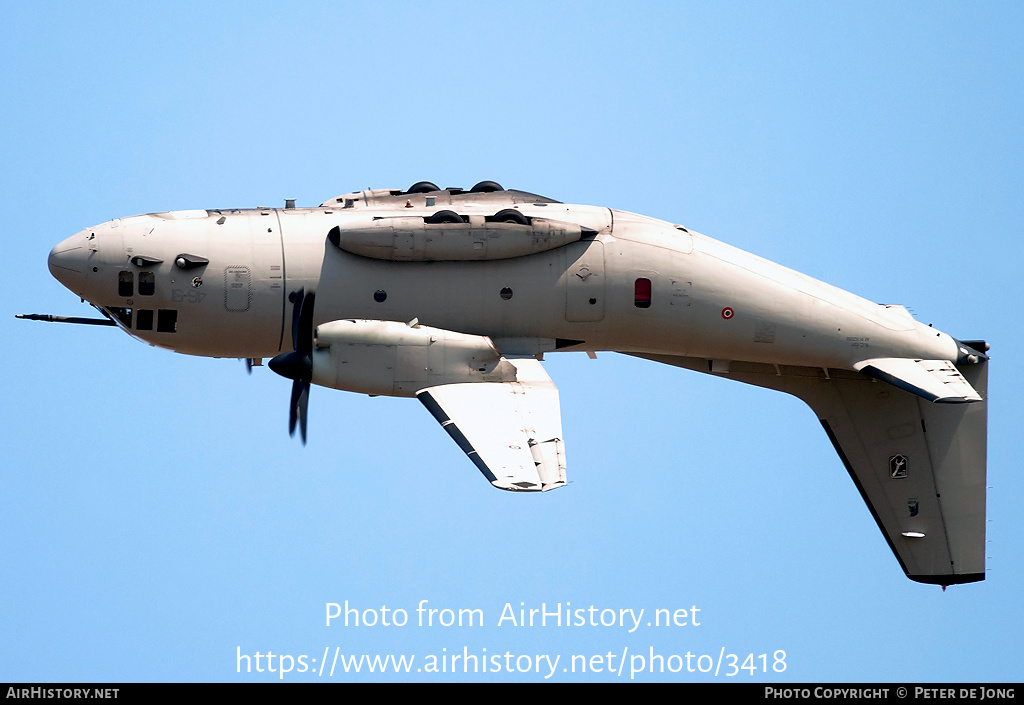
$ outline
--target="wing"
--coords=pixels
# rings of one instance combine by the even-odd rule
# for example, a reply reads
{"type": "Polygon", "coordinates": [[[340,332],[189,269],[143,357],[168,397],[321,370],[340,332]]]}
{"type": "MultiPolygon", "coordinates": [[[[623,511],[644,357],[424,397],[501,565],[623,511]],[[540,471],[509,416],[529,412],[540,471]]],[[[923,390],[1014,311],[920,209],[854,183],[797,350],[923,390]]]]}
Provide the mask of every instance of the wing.
{"type": "MultiPolygon", "coordinates": [[[[858,372],[732,362],[726,377],[792,394],[811,405],[908,578],[920,582],[945,585],[983,580],[985,576],[987,389],[987,361],[955,367],[965,386],[979,397],[977,403],[931,403],[914,392],[879,382],[858,372]]],[[[708,360],[641,355],[651,359],[705,372],[709,371],[708,360]]],[[[909,360],[898,368],[904,372],[917,362],[909,360]]]]}
{"type": "Polygon", "coordinates": [[[458,383],[431,387],[417,392],[417,397],[427,408],[484,475],[497,488],[516,491],[545,491],[566,484],[566,467],[561,425],[558,391],[538,361],[531,359],[508,360],[517,368],[517,379],[513,382],[458,383]]]}

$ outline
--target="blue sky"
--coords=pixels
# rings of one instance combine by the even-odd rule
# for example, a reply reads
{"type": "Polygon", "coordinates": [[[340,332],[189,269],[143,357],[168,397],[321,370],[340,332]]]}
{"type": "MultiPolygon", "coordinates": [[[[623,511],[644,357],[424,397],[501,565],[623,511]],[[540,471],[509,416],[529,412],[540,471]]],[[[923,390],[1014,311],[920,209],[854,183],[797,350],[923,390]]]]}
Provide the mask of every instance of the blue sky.
{"type": "Polygon", "coordinates": [[[545,681],[545,656],[562,658],[549,681],[627,681],[633,656],[663,655],[666,672],[636,674],[637,681],[1019,681],[1022,640],[1019,400],[1023,397],[1021,303],[1022,10],[1017,3],[432,3],[6,4],[0,5],[0,185],[7,201],[8,284],[0,318],[5,356],[0,497],[0,681],[279,681],[280,672],[238,673],[238,654],[289,654],[297,660],[283,680],[545,681]],[[494,491],[418,403],[318,389],[312,391],[307,447],[286,432],[289,382],[263,368],[247,377],[241,361],[192,358],[148,347],[112,330],[18,321],[16,312],[89,315],[89,309],[48,275],[45,256],[53,245],[82,228],[119,216],[182,208],[311,205],[358,188],[406,187],[420,179],[467,187],[485,178],[564,201],[608,206],[666,218],[874,300],[907,305],[917,318],[959,338],[991,341],[987,581],[946,590],[907,581],[811,411],[795,398],[609,353],[549,355],[545,366],[560,390],[571,485],[555,492],[525,496],[494,491]],[[498,625],[503,608],[567,606],[645,612],[643,627],[498,625]],[[315,675],[326,649],[343,653],[414,656],[413,673],[315,675]],[[361,610],[406,610],[406,626],[325,626],[326,604],[347,602],[361,610]],[[419,672],[430,656],[495,656],[514,673],[419,672]],[[481,610],[483,626],[417,626],[420,601],[430,609],[481,610]],[[755,675],[699,672],[720,654],[754,655],[755,675]],[[695,607],[700,625],[647,627],[654,610],[695,607]],[[572,672],[572,656],[585,657],[587,672],[572,672]],[[785,651],[785,671],[772,670],[776,651],[785,651]]]}

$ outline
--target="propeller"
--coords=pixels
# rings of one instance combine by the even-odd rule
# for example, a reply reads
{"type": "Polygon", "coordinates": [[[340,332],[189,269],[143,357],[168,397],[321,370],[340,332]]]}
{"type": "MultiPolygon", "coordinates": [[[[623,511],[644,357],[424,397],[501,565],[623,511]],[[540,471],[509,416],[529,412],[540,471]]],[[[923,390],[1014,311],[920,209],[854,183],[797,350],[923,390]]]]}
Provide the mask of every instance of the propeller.
{"type": "Polygon", "coordinates": [[[293,380],[291,395],[289,417],[289,434],[293,436],[298,423],[303,444],[306,444],[307,415],[308,399],[312,376],[313,331],[312,325],[315,297],[315,292],[310,292],[307,296],[301,288],[293,297],[292,332],[293,350],[279,355],[270,360],[268,364],[271,369],[278,374],[293,380]]]}

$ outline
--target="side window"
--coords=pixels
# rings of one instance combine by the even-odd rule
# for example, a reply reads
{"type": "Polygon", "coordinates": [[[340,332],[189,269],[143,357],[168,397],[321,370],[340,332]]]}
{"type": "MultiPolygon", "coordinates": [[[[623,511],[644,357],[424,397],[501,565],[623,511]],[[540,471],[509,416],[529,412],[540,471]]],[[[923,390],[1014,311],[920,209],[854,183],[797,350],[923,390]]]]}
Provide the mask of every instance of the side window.
{"type": "Polygon", "coordinates": [[[131,297],[134,293],[134,276],[132,271],[126,270],[119,271],[118,286],[118,295],[122,297],[131,297]]]}
{"type": "Polygon", "coordinates": [[[155,276],[153,272],[144,271],[139,273],[138,286],[138,294],[148,296],[155,294],[155,276]]]}
{"type": "Polygon", "coordinates": [[[634,288],[634,305],[638,308],[648,308],[651,306],[652,294],[652,284],[650,279],[644,278],[636,278],[634,288]]]}

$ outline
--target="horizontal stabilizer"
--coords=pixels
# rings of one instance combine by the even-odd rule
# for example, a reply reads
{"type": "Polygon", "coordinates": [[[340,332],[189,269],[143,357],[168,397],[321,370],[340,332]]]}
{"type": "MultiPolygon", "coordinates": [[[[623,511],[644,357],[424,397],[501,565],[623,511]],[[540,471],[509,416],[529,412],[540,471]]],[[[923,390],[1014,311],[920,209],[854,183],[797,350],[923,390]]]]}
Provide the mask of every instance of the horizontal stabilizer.
{"type": "Polygon", "coordinates": [[[952,362],[944,360],[921,360],[905,358],[876,358],[863,361],[854,365],[855,369],[873,378],[886,382],[929,401],[943,403],[958,403],[982,401],[981,397],[955,366],[952,362]]]}
{"type": "Polygon", "coordinates": [[[517,368],[517,379],[513,382],[480,382],[442,385],[421,390],[416,395],[484,475],[497,488],[515,491],[543,491],[564,485],[567,480],[558,391],[538,361],[531,359],[508,360],[517,368]]]}

